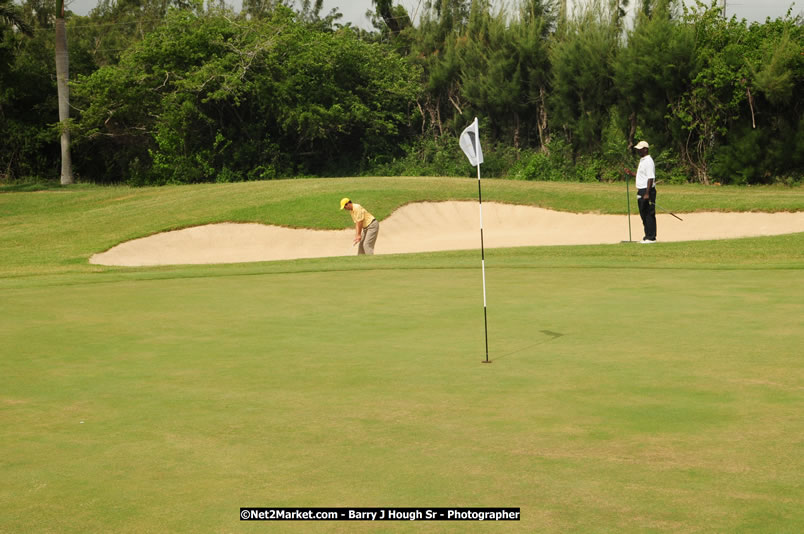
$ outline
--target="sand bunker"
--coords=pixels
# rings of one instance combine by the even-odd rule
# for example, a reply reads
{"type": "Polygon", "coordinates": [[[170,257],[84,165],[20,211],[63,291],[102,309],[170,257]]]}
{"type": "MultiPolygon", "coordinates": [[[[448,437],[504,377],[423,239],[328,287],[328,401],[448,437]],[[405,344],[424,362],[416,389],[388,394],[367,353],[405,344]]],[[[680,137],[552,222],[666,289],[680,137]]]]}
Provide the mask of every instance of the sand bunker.
{"type": "MultiPolygon", "coordinates": [[[[222,223],[167,232],[123,243],[90,258],[92,264],[124,266],[139,266],[249,262],[354,255],[357,249],[351,245],[354,229],[331,231],[294,229],[257,224],[222,223]]],[[[594,244],[613,244],[628,239],[628,219],[622,215],[575,214],[533,207],[491,203],[483,203],[484,244],[486,248],[525,246],[594,244]]],[[[470,249],[479,248],[479,211],[477,202],[437,202],[406,205],[381,222],[375,253],[385,254],[470,249]]],[[[788,213],[704,213],[680,214],[682,222],[660,211],[657,215],[659,242],[732,238],[804,232],[804,212],[788,213]]],[[[638,215],[631,215],[632,239],[642,239],[642,224],[638,215]]]]}

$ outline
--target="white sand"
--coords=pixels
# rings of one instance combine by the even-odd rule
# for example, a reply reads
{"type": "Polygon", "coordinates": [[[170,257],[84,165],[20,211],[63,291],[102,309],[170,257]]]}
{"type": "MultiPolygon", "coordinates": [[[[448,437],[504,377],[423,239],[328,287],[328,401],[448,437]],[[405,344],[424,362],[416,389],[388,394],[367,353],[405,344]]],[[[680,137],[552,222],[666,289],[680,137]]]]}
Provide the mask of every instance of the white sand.
{"type": "MultiPolygon", "coordinates": [[[[223,223],[167,232],[123,243],[90,258],[90,264],[136,266],[249,262],[354,255],[357,250],[352,245],[353,229],[332,231],[293,229],[267,225],[223,223]]],[[[486,248],[526,246],[594,244],[612,244],[628,239],[628,219],[621,215],[574,214],[533,207],[483,203],[484,244],[486,248]]],[[[478,204],[473,201],[406,204],[381,223],[375,254],[405,253],[479,248],[480,241],[478,204]]],[[[657,212],[658,242],[720,239],[804,232],[804,212],[788,213],[704,213],[680,214],[682,222],[663,212],[657,212]]],[[[642,224],[638,215],[631,215],[631,231],[633,240],[642,239],[642,224]]]]}

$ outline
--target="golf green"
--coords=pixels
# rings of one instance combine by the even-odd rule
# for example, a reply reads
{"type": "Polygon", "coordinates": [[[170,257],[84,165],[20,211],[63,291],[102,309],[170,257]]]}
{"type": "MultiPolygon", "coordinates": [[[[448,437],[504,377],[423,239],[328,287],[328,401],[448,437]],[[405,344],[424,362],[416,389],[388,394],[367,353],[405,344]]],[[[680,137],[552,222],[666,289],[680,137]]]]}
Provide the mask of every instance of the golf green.
{"type": "MultiPolygon", "coordinates": [[[[745,239],[667,243],[486,249],[489,365],[485,363],[482,279],[478,250],[221,265],[127,268],[90,265],[87,258],[120,242],[172,229],[217,222],[248,222],[327,229],[347,228],[352,221],[336,208],[344,193],[364,200],[381,220],[408,202],[473,199],[477,181],[445,178],[346,178],[164,188],[78,187],[25,193],[0,191],[0,508],[0,532],[488,532],[803,532],[804,410],[804,233],[745,239]],[[493,526],[468,522],[241,522],[239,507],[519,507],[522,520],[493,526]]],[[[499,180],[484,182],[484,199],[580,212],[627,213],[622,184],[521,183],[499,180]]],[[[715,188],[666,186],[662,196],[676,212],[804,210],[804,188],[715,188]]]]}
{"type": "MultiPolygon", "coordinates": [[[[802,527],[802,401],[800,348],[804,343],[801,271],[511,267],[488,267],[490,365],[485,365],[482,302],[478,268],[380,269],[130,280],[97,283],[89,277],[70,285],[5,290],[4,307],[12,319],[0,325],[6,356],[2,359],[4,427],[3,523],[12,531],[238,531],[240,506],[326,507],[331,506],[521,506],[522,520],[504,528],[525,531],[693,531],[705,526],[715,531],[792,532],[802,527]]],[[[356,523],[270,524],[288,531],[369,528],[356,523]]],[[[416,531],[465,531],[467,523],[416,523],[416,531]]],[[[407,528],[387,522],[383,528],[407,528]]]]}

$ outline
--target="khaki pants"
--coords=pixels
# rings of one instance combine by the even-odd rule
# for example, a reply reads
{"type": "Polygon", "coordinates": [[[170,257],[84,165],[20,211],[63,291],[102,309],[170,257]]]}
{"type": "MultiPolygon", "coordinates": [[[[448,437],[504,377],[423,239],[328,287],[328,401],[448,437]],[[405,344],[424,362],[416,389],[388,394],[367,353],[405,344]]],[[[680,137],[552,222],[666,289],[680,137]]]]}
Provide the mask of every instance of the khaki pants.
{"type": "Polygon", "coordinates": [[[374,248],[379,230],[379,224],[376,218],[373,222],[363,229],[362,236],[359,246],[358,255],[374,255],[374,248]]]}

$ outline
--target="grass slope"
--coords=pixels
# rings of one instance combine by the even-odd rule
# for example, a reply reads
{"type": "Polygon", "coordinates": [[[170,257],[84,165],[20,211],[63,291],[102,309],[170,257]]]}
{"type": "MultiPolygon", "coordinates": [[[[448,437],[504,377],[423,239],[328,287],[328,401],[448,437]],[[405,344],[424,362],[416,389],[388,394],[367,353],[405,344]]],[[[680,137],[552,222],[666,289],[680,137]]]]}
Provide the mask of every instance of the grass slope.
{"type": "MultiPolygon", "coordinates": [[[[336,208],[341,196],[349,196],[370,207],[377,218],[384,219],[400,206],[415,201],[477,200],[477,180],[449,178],[352,178],[346,179],[311,179],[217,185],[206,185],[145,188],[81,186],[63,190],[0,194],[0,277],[63,272],[90,272],[102,269],[87,265],[87,257],[127,240],[177,228],[217,222],[255,222],[295,227],[334,229],[348,227],[352,221],[336,208]]],[[[502,180],[485,180],[482,185],[484,202],[494,201],[531,205],[573,212],[625,213],[627,208],[624,184],[592,184],[521,182],[502,180]]],[[[663,206],[679,213],[693,211],[804,211],[804,188],[754,188],[679,186],[661,187],[663,206]]]]}
{"type": "MultiPolygon", "coordinates": [[[[485,365],[479,258],[475,251],[228,265],[128,269],[87,266],[87,255],[116,241],[168,228],[226,219],[286,223],[296,217],[327,218],[320,227],[346,226],[342,212],[328,209],[345,193],[373,205],[387,198],[381,217],[407,201],[454,198],[477,193],[474,180],[343,179],[155,189],[97,188],[0,195],[4,227],[0,281],[0,408],[4,429],[0,447],[0,531],[17,532],[349,532],[378,531],[457,532],[495,528],[467,523],[239,523],[239,506],[521,506],[523,521],[499,527],[518,532],[800,532],[804,527],[802,472],[804,465],[804,387],[800,346],[804,346],[804,235],[689,243],[487,250],[490,365],[485,365]]],[[[484,199],[557,203],[587,189],[573,185],[484,182],[484,199]]],[[[721,189],[691,189],[699,209],[723,209],[721,189]]],[[[600,187],[583,205],[615,209],[617,190],[600,187]]],[[[800,210],[800,190],[772,192],[777,204],[800,210]]],[[[743,189],[743,209],[759,209],[769,200],[743,189]]],[[[682,204],[681,190],[664,194],[682,204]]]]}

